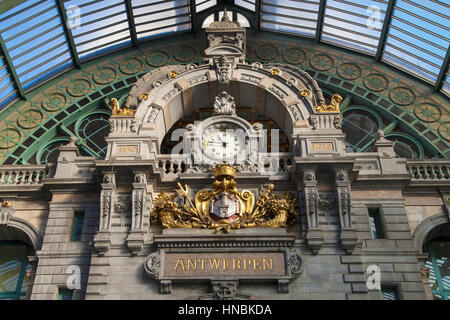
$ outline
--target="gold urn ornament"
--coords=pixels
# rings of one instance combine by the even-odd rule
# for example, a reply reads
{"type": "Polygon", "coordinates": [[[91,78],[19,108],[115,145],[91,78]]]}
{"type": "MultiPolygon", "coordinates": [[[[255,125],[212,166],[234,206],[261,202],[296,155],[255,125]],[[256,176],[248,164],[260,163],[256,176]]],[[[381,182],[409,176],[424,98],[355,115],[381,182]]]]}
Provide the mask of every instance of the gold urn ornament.
{"type": "Polygon", "coordinates": [[[235,180],[236,168],[223,163],[213,169],[215,179],[212,185],[212,190],[203,189],[197,192],[194,198],[194,204],[189,197],[190,189],[186,184],[184,189],[180,183],[174,193],[169,195],[163,192],[154,201],[152,216],[153,221],[162,224],[164,228],[200,228],[213,229],[217,232],[221,230],[228,232],[232,229],[255,227],[284,227],[295,222],[295,218],[298,214],[295,209],[297,199],[291,192],[282,197],[272,193],[273,185],[268,186],[267,191],[261,190],[258,199],[255,204],[255,195],[250,191],[244,190],[240,193],[237,189],[237,184],[235,180]],[[185,200],[185,204],[181,206],[178,202],[174,201],[177,194],[185,200]]]}

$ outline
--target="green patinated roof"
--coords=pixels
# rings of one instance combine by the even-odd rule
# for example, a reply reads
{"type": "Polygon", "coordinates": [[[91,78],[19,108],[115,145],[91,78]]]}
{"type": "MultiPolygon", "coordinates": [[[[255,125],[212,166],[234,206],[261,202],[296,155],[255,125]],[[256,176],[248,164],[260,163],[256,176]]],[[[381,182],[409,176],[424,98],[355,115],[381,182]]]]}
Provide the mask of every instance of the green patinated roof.
{"type": "MultiPolygon", "coordinates": [[[[70,135],[79,135],[76,121],[92,113],[98,112],[104,114],[110,112],[107,103],[112,96],[125,98],[129,90],[139,77],[154,68],[172,64],[203,63],[202,52],[206,44],[203,36],[184,35],[154,41],[135,49],[127,49],[81,64],[81,69],[74,69],[29,92],[27,100],[19,100],[1,113],[0,130],[0,163],[6,164],[39,162],[35,154],[42,155],[50,144],[68,141],[70,135]]],[[[419,141],[430,156],[450,157],[449,106],[448,99],[440,94],[431,91],[427,85],[404,74],[396,69],[374,61],[365,55],[354,53],[325,44],[319,44],[309,40],[302,40],[296,37],[262,33],[248,38],[247,55],[248,62],[258,61],[275,63],[292,64],[310,73],[325,91],[330,93],[339,92],[345,99],[344,107],[366,106],[379,113],[387,122],[386,126],[391,130],[395,128],[419,141]]],[[[87,154],[99,156],[83,141],[83,137],[79,136],[79,144],[87,154]]]]}

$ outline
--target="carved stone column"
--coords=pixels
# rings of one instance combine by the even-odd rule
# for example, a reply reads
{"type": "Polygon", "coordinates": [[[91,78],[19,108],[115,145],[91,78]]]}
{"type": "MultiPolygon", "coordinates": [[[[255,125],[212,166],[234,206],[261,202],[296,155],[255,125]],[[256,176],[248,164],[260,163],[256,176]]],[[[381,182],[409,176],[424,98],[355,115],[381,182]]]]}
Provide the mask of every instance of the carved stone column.
{"type": "Polygon", "coordinates": [[[115,193],[116,184],[115,181],[115,175],[112,171],[104,174],[103,178],[103,182],[101,185],[102,189],[100,199],[100,217],[99,230],[94,238],[94,247],[97,251],[99,255],[103,255],[107,251],[109,250],[111,243],[111,223],[113,211],[113,204],[115,193]]]}
{"type": "Polygon", "coordinates": [[[145,223],[149,218],[149,214],[146,205],[147,204],[146,191],[147,178],[145,172],[135,172],[132,195],[132,222],[131,229],[128,236],[127,241],[127,245],[130,250],[133,254],[137,254],[142,248],[146,234],[144,226],[146,225],[145,223]]]}
{"type": "Polygon", "coordinates": [[[358,239],[356,231],[352,226],[351,213],[351,206],[350,183],[348,177],[348,171],[345,169],[335,168],[335,179],[336,189],[338,201],[338,208],[340,224],[341,228],[340,237],[341,243],[344,249],[349,253],[351,253],[355,247],[357,243],[358,239]]]}
{"type": "Polygon", "coordinates": [[[305,195],[305,202],[306,214],[307,218],[308,230],[306,235],[307,243],[309,247],[313,253],[317,253],[320,249],[323,243],[324,238],[321,231],[319,226],[318,213],[318,195],[316,175],[316,169],[310,168],[312,169],[305,169],[303,172],[303,183],[305,195]]]}

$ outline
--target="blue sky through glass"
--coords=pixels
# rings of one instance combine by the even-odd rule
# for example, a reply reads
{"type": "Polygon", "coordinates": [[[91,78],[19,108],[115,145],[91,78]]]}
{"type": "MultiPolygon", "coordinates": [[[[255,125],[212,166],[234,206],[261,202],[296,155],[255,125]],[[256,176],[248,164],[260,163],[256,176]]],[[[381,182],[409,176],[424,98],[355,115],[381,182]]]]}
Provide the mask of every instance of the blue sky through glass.
{"type": "MultiPolygon", "coordinates": [[[[0,32],[22,87],[27,90],[52,77],[73,67],[73,58],[56,0],[28,0],[0,15],[0,32]]],[[[397,0],[383,49],[382,61],[435,85],[450,43],[450,0],[397,0]]],[[[71,33],[74,39],[76,54],[84,61],[131,45],[131,32],[124,0],[69,0],[64,3],[71,33]]],[[[321,41],[374,56],[378,48],[388,0],[327,0],[324,12],[321,41]]],[[[190,2],[186,0],[131,0],[138,41],[191,30],[190,2]]],[[[261,29],[291,33],[312,38],[316,36],[318,13],[320,0],[261,0],[261,29]]],[[[0,109],[18,97],[3,56],[0,60],[0,109]]],[[[217,4],[217,0],[195,0],[197,13],[217,4]]],[[[255,0],[235,0],[236,5],[255,11],[255,0]]],[[[450,76],[446,73],[441,91],[450,96],[450,76]]]]}

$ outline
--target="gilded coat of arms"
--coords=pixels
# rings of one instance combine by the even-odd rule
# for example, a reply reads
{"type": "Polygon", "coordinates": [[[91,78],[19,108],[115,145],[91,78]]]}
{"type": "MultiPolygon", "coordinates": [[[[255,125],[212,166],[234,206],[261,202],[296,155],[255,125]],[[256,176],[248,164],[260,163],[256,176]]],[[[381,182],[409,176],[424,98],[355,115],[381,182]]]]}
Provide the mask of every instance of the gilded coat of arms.
{"type": "Polygon", "coordinates": [[[274,186],[270,184],[266,190],[261,190],[257,202],[252,191],[246,190],[241,192],[237,190],[237,184],[235,180],[236,168],[223,163],[213,169],[215,180],[212,185],[212,190],[203,189],[197,192],[193,203],[189,197],[189,186],[184,187],[178,182],[179,187],[174,194],[161,193],[154,201],[152,216],[153,221],[162,224],[164,228],[202,228],[213,229],[217,232],[221,230],[228,232],[232,229],[255,227],[284,227],[295,222],[295,216],[299,214],[295,210],[297,199],[292,193],[287,193],[282,197],[276,194],[272,193],[274,186]],[[184,198],[186,204],[182,205],[173,200],[177,194],[184,198]]]}

